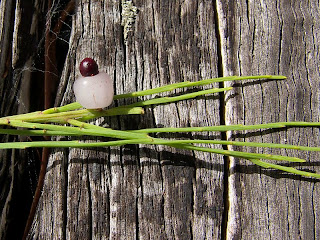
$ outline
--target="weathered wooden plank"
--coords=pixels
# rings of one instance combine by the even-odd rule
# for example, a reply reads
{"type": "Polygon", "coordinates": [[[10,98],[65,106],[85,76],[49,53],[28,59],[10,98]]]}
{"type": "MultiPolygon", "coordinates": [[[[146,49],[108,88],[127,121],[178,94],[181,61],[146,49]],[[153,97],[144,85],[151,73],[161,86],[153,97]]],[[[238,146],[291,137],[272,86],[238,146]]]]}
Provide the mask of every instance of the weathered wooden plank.
{"type": "MultiPolygon", "coordinates": [[[[39,31],[42,27],[39,27],[41,7],[41,1],[1,1],[0,6],[0,113],[0,117],[4,116],[27,112],[29,111],[31,73],[30,68],[36,52],[39,41],[39,31]]],[[[20,239],[22,235],[35,187],[36,183],[36,170],[31,167],[35,163],[29,158],[33,155],[31,151],[5,150],[0,150],[0,239],[20,239]]],[[[26,140],[24,137],[6,136],[1,135],[1,142],[26,140]]]]}
{"type": "MultiPolygon", "coordinates": [[[[113,76],[117,93],[129,92],[186,80],[191,81],[216,76],[219,66],[225,75],[278,74],[288,75],[288,79],[284,81],[250,81],[243,84],[236,83],[234,92],[225,96],[225,115],[227,124],[238,123],[245,124],[291,120],[302,121],[319,121],[318,79],[319,75],[319,6],[316,2],[298,3],[284,1],[276,2],[218,2],[217,9],[208,1],[183,1],[179,2],[153,1],[94,2],[83,1],[78,3],[73,19],[72,34],[69,51],[56,103],[63,104],[73,101],[72,82],[79,73],[76,67],[84,56],[94,57],[102,69],[113,76]],[[219,20],[219,36],[216,36],[215,11],[219,20]],[[216,45],[221,45],[221,51],[217,50],[216,45]]],[[[252,239],[256,237],[270,239],[300,238],[305,239],[319,238],[319,202],[317,197],[319,193],[318,181],[297,177],[271,170],[265,170],[238,159],[230,159],[228,186],[228,199],[229,203],[227,229],[223,229],[224,163],[223,158],[213,155],[174,150],[169,148],[140,145],[120,148],[80,150],[70,149],[57,149],[51,156],[42,197],[37,212],[29,238],[78,239],[104,238],[219,239],[225,230],[229,239],[252,239]]],[[[21,2],[17,1],[15,17],[16,29],[12,37],[10,32],[12,27],[13,11],[1,11],[0,20],[12,23],[2,28],[0,40],[1,50],[0,72],[1,80],[1,115],[8,115],[17,110],[14,102],[21,94],[9,95],[12,87],[17,89],[20,81],[27,82],[31,73],[20,69],[30,68],[35,45],[28,44],[26,35],[35,37],[31,23],[31,15],[20,15],[19,8],[21,2]],[[13,53],[11,68],[9,54],[12,47],[13,53]],[[14,46],[8,46],[11,36],[14,46]]],[[[105,126],[108,122],[113,128],[122,129],[142,128],[146,127],[216,125],[220,124],[221,109],[218,98],[211,97],[146,109],[146,115],[105,119],[96,123],[105,126]]],[[[14,160],[14,153],[2,154],[1,171],[1,186],[9,182],[5,187],[1,187],[1,238],[14,225],[8,226],[8,216],[23,206],[12,200],[11,196],[21,190],[15,186],[16,174],[22,166],[14,160]]],[[[265,131],[228,134],[229,139],[243,139],[247,141],[284,142],[311,146],[319,143],[319,131],[311,129],[289,129],[285,131],[265,131]]],[[[301,168],[319,171],[318,154],[279,150],[259,150],[248,148],[251,152],[286,154],[308,159],[308,164],[302,164],[301,168]]],[[[204,137],[198,135],[178,135],[182,137],[204,137]]],[[[1,0],[2,8],[10,2],[1,0]]],[[[133,102],[127,99],[119,104],[133,102]]],[[[29,105],[24,102],[25,111],[29,105]]]]}
{"type": "MultiPolygon", "coordinates": [[[[319,121],[319,41],[318,37],[320,29],[319,20],[319,3],[314,2],[276,1],[252,2],[244,1],[221,1],[218,5],[224,75],[279,74],[289,76],[285,81],[252,81],[237,85],[234,91],[226,95],[226,123],[231,124],[237,123],[248,124],[281,121],[319,121]]],[[[227,235],[227,239],[319,239],[319,224],[319,181],[307,179],[257,167],[238,159],[230,159],[229,194],[229,209],[227,235]]],[[[244,134],[230,133],[228,138],[249,141],[299,144],[313,146],[319,144],[319,129],[289,129],[278,131],[255,131],[244,134]]],[[[319,172],[319,154],[279,150],[258,150],[249,148],[247,151],[289,155],[300,157],[308,160],[308,164],[301,164],[300,168],[314,170],[319,172]]]]}
{"type": "MultiPolygon", "coordinates": [[[[30,238],[50,236],[54,239],[66,238],[71,239],[132,239],[136,238],[151,239],[220,239],[223,211],[223,165],[224,161],[222,157],[208,154],[179,151],[169,148],[144,146],[144,145],[108,149],[88,150],[70,149],[65,152],[57,151],[51,155],[44,190],[30,236],[30,238]]],[[[94,57],[102,70],[112,75],[117,94],[150,88],[166,84],[189,80],[192,81],[217,76],[217,55],[213,3],[205,1],[170,2],[164,1],[122,1],[104,2],[78,1],[73,21],[69,52],[57,99],[57,104],[64,104],[73,100],[72,86],[75,76],[79,75],[77,67],[83,57],[94,57]]],[[[220,124],[219,107],[219,97],[207,97],[196,100],[146,109],[146,115],[105,119],[103,123],[97,120],[97,124],[105,126],[106,122],[116,129],[127,129],[160,126],[181,126],[216,125],[220,124]]],[[[128,103],[133,100],[124,100],[120,104],[128,103]]]]}

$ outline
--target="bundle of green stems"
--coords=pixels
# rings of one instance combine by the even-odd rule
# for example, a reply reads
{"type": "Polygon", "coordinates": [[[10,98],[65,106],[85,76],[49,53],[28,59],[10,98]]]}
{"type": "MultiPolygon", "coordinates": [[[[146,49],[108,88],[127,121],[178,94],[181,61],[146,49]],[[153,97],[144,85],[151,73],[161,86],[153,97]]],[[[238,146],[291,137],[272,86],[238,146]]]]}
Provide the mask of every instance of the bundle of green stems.
{"type": "MultiPolygon", "coordinates": [[[[220,154],[227,156],[246,159],[257,165],[266,168],[272,168],[299,175],[309,177],[320,178],[320,174],[299,170],[293,167],[272,163],[268,160],[278,161],[295,162],[303,163],[306,160],[295,157],[258,153],[252,153],[218,148],[198,146],[201,144],[207,144],[231,146],[241,146],[267,148],[276,148],[291,149],[303,151],[320,151],[320,147],[313,147],[284,144],[220,140],[176,139],[167,139],[149,136],[152,133],[203,132],[210,132],[215,131],[219,132],[270,129],[285,129],[289,127],[320,127],[320,122],[281,122],[250,125],[225,125],[202,127],[190,127],[176,128],[170,127],[129,130],[116,130],[95,125],[87,122],[93,119],[109,116],[136,114],[143,114],[145,106],[170,103],[194,98],[204,95],[228,91],[233,87],[227,87],[225,88],[211,88],[206,90],[202,90],[171,97],[160,97],[134,103],[128,105],[111,108],[106,110],[96,109],[83,109],[81,105],[76,102],[60,107],[24,114],[4,117],[0,118],[0,125],[4,126],[0,130],[0,134],[27,136],[74,136],[78,137],[85,136],[105,137],[112,140],[105,141],[89,142],[79,140],[61,141],[45,140],[41,141],[23,142],[10,142],[0,143],[0,149],[23,149],[31,147],[66,148],[81,148],[104,147],[121,146],[129,144],[141,144],[164,145],[176,148],[220,154]]],[[[184,82],[167,85],[152,89],[114,96],[114,100],[125,98],[129,98],[138,97],[172,91],[179,88],[197,87],[218,82],[246,80],[249,79],[273,79],[284,80],[284,76],[263,75],[265,76],[237,76],[208,79],[195,82],[184,82]]]]}

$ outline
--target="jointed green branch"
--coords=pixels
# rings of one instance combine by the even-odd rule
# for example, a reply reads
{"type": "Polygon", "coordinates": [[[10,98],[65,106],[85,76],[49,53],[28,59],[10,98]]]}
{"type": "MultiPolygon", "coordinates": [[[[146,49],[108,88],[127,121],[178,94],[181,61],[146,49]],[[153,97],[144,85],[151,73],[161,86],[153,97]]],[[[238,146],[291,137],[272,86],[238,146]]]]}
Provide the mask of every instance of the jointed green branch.
{"type": "Polygon", "coordinates": [[[179,88],[185,88],[189,87],[202,86],[214,83],[220,82],[231,81],[235,81],[253,79],[273,79],[282,80],[287,78],[284,76],[265,75],[261,75],[259,76],[236,76],[224,77],[208,79],[192,82],[188,81],[184,82],[171,84],[155,88],[136,92],[118,95],[114,97],[115,100],[123,98],[128,98],[156,94],[169,91],[172,91],[179,88]]]}
{"type": "MultiPolygon", "coordinates": [[[[115,130],[94,125],[85,122],[92,119],[106,116],[110,116],[134,114],[143,114],[145,106],[169,103],[195,98],[199,96],[221,92],[230,90],[231,88],[214,88],[206,90],[201,90],[172,97],[161,97],[134,103],[129,105],[111,108],[106,110],[94,109],[96,110],[79,109],[83,107],[78,103],[72,103],[61,107],[53,108],[40,112],[36,112],[0,118],[0,125],[7,126],[7,128],[0,129],[0,134],[35,136],[71,136],[75,137],[88,136],[110,137],[110,141],[94,142],[70,141],[50,141],[16,142],[0,143],[0,149],[13,148],[18,148],[22,149],[30,147],[63,147],[82,148],[122,146],[128,144],[142,144],[163,145],[183,149],[207,152],[248,159],[255,164],[263,167],[276,169],[303,176],[320,178],[320,174],[312,173],[298,170],[294,168],[283,166],[262,161],[261,159],[266,159],[278,161],[299,162],[305,162],[305,160],[299,158],[269,154],[253,153],[234,151],[217,148],[198,146],[196,144],[210,144],[232,146],[242,146],[266,148],[279,148],[309,151],[320,151],[320,147],[314,147],[269,143],[246,142],[219,140],[202,140],[194,139],[190,140],[168,139],[157,138],[147,135],[153,133],[197,132],[214,131],[222,132],[231,131],[242,131],[264,129],[281,129],[291,127],[320,127],[320,122],[286,122],[270,123],[251,125],[237,125],[181,128],[160,128],[142,129],[127,131],[115,130]],[[60,124],[68,124],[68,126],[60,124]]],[[[142,91],[115,96],[114,100],[123,98],[136,97],[161,93],[170,91],[181,88],[200,86],[225,81],[233,81],[262,78],[267,79],[286,79],[282,76],[275,76],[267,75],[264,76],[226,77],[203,80],[195,82],[182,82],[142,91]]]]}
{"type": "Polygon", "coordinates": [[[0,149],[3,148],[11,148],[24,149],[30,147],[63,147],[82,148],[103,147],[120,146],[128,144],[141,144],[164,145],[171,146],[177,148],[193,150],[221,154],[228,156],[256,159],[267,159],[280,161],[297,162],[305,162],[305,160],[299,158],[276,155],[255,153],[250,153],[235,151],[203,147],[194,146],[193,144],[200,143],[217,143],[209,140],[167,140],[154,138],[148,137],[150,138],[136,139],[131,139],[114,141],[102,142],[92,142],[70,141],[61,141],[53,142],[55,141],[45,142],[41,141],[39,142],[17,142],[9,147],[7,146],[11,143],[4,143],[0,145],[0,149]]]}
{"type": "Polygon", "coordinates": [[[296,127],[320,127],[320,122],[279,122],[275,123],[260,124],[250,125],[243,125],[239,124],[235,125],[222,125],[218,126],[198,127],[175,128],[153,128],[147,129],[131,130],[131,132],[140,133],[166,133],[171,132],[169,133],[182,132],[195,132],[216,131],[220,132],[233,131],[251,130],[266,129],[275,129],[279,128],[296,127]]]}

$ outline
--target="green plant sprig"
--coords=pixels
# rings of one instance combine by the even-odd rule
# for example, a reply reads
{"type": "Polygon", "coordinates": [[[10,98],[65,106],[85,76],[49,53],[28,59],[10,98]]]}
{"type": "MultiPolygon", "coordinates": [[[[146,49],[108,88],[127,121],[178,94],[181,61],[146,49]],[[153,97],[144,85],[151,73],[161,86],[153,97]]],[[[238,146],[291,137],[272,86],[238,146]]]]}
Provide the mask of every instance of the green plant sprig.
{"type": "Polygon", "coordinates": [[[186,81],[184,82],[171,84],[151,89],[135,92],[125,94],[115,95],[114,100],[125,98],[129,98],[143,96],[161,93],[163,92],[172,91],[179,88],[185,88],[189,87],[202,86],[214,83],[229,81],[236,81],[254,79],[270,79],[283,80],[287,78],[285,76],[275,75],[261,75],[259,76],[237,76],[223,77],[208,79],[198,81],[194,82],[186,81]]]}
{"type": "Polygon", "coordinates": [[[18,120],[27,122],[42,123],[59,123],[63,124],[67,123],[67,119],[83,119],[92,120],[90,119],[106,116],[128,115],[133,114],[143,114],[144,110],[140,107],[120,107],[116,109],[115,108],[106,110],[86,109],[76,110],[63,112],[59,110],[59,112],[53,112],[56,110],[39,112],[39,111],[31,113],[11,116],[7,117],[0,118],[0,125],[7,125],[13,120],[18,120]]]}
{"type": "Polygon", "coordinates": [[[251,153],[235,151],[219,149],[204,147],[195,146],[192,144],[201,143],[210,143],[219,144],[213,140],[169,140],[153,138],[149,137],[150,138],[136,139],[131,139],[114,141],[102,142],[92,142],[70,141],[52,141],[46,142],[42,141],[26,142],[14,142],[11,146],[10,143],[4,143],[0,145],[0,149],[3,148],[9,148],[24,149],[30,147],[64,147],[81,148],[104,147],[117,146],[121,146],[129,144],[142,144],[163,145],[172,146],[177,148],[193,150],[222,154],[228,156],[247,158],[256,159],[267,159],[280,161],[297,162],[305,162],[305,160],[299,158],[276,155],[256,153],[251,153]]]}
{"type": "MultiPolygon", "coordinates": [[[[134,114],[143,114],[145,106],[170,103],[195,98],[199,96],[232,90],[231,86],[229,88],[213,88],[206,90],[199,90],[194,92],[172,97],[162,97],[146,100],[123,106],[111,108],[106,110],[100,110],[80,109],[83,107],[78,103],[72,103],[61,107],[53,108],[42,111],[5,117],[0,118],[0,125],[10,127],[0,129],[0,134],[35,136],[98,136],[111,138],[111,140],[104,142],[60,141],[6,142],[8,143],[0,143],[0,149],[4,149],[13,148],[22,149],[30,147],[63,147],[82,148],[122,146],[129,144],[142,144],[163,145],[188,150],[208,152],[247,159],[253,163],[265,168],[272,168],[299,175],[310,177],[320,178],[320,174],[303,171],[298,170],[294,168],[262,161],[261,159],[266,159],[275,161],[304,162],[306,161],[297,157],[281,156],[272,154],[252,153],[219,149],[210,147],[196,146],[196,144],[210,144],[243,146],[267,148],[281,148],[308,151],[320,151],[320,147],[313,147],[284,144],[230,141],[222,140],[199,140],[195,139],[189,140],[167,139],[158,138],[149,136],[150,133],[161,133],[219,131],[219,132],[282,128],[293,127],[320,127],[320,122],[284,122],[249,125],[234,125],[199,127],[177,128],[158,128],[142,129],[127,131],[115,130],[94,125],[86,122],[92,119],[106,116],[110,116],[134,114]],[[69,124],[69,126],[64,126],[60,124],[69,124]]],[[[255,76],[227,77],[208,79],[195,82],[184,82],[167,85],[152,89],[114,96],[114,100],[125,98],[137,97],[162,93],[172,91],[179,88],[183,88],[207,85],[217,82],[264,78],[265,79],[272,79],[284,80],[284,76],[263,75],[265,76],[255,76]]]]}
{"type": "Polygon", "coordinates": [[[320,178],[320,174],[315,173],[306,171],[302,171],[294,168],[293,167],[289,167],[276,164],[268,163],[258,159],[247,159],[249,160],[253,163],[264,168],[270,168],[279,170],[290,173],[298,175],[307,177],[320,178]]]}
{"type": "Polygon", "coordinates": [[[188,132],[195,132],[216,131],[220,132],[233,131],[251,130],[268,129],[274,129],[292,127],[320,127],[320,122],[278,122],[276,123],[257,124],[251,125],[241,125],[243,124],[229,125],[212,126],[204,127],[196,127],[174,128],[154,128],[134,130],[130,130],[130,132],[141,133],[165,133],[188,132]]]}

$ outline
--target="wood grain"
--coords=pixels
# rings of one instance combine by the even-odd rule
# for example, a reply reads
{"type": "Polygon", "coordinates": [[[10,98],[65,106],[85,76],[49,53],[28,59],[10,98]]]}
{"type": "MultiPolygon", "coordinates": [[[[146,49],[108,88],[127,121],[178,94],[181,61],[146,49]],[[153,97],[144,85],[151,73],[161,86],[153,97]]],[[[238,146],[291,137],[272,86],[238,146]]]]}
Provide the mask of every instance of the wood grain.
{"type": "MultiPolygon", "coordinates": [[[[32,232],[29,237],[52,235],[55,240],[64,237],[68,239],[132,239],[140,237],[146,239],[159,239],[220,238],[223,212],[223,157],[201,153],[195,153],[168,148],[139,145],[108,149],[88,150],[70,149],[59,162],[61,151],[52,155],[44,192],[32,232]],[[47,202],[55,202],[54,207],[47,208],[47,202]],[[54,225],[49,226],[48,219],[54,219],[54,225]],[[43,223],[44,227],[39,227],[36,223],[43,223]]],[[[117,94],[140,90],[177,82],[209,78],[217,75],[217,61],[213,6],[207,2],[181,3],[171,3],[147,1],[138,1],[133,4],[138,10],[137,18],[129,20],[135,23],[126,28],[123,23],[123,6],[118,3],[82,2],[78,6],[74,17],[70,49],[65,71],[69,74],[63,75],[57,102],[64,104],[73,100],[72,85],[74,79],[79,73],[76,67],[84,57],[92,57],[97,61],[100,68],[113,76],[115,88],[117,94]],[[191,22],[194,26],[190,29],[191,22]]],[[[220,123],[219,113],[219,96],[162,106],[147,108],[145,116],[135,116],[105,119],[96,123],[103,126],[107,123],[115,129],[130,129],[161,126],[182,126],[215,125],[220,123]]],[[[130,103],[134,100],[124,100],[116,104],[130,103]]],[[[193,137],[189,135],[180,137],[193,137]]]]}
{"type": "MultiPolygon", "coordinates": [[[[221,30],[221,40],[224,75],[279,74],[289,77],[284,81],[252,81],[238,84],[233,92],[226,94],[226,123],[231,124],[252,124],[282,121],[319,121],[319,73],[318,69],[319,61],[317,32],[320,30],[318,6],[311,6],[315,3],[299,3],[283,1],[275,2],[271,1],[257,3],[241,1],[236,4],[222,2],[218,7],[221,30]]],[[[262,239],[319,239],[319,224],[317,220],[319,213],[319,201],[317,197],[319,193],[319,181],[298,177],[272,170],[262,169],[240,159],[230,159],[229,188],[229,208],[227,234],[227,239],[252,239],[258,236],[262,239]]],[[[249,132],[244,135],[235,132],[229,133],[229,138],[250,141],[284,143],[314,146],[319,144],[319,129],[302,128],[283,131],[259,131],[249,132]]],[[[247,148],[251,152],[258,152],[296,156],[307,160],[307,164],[301,164],[301,169],[319,172],[319,154],[284,150],[264,150],[247,148]]]]}
{"type": "MultiPolygon", "coordinates": [[[[41,21],[41,1],[5,1],[0,2],[0,97],[0,117],[5,116],[28,112],[36,106],[30,106],[31,98],[30,90],[32,75],[30,70],[34,62],[41,35],[38,31],[42,31],[39,25],[41,21]]],[[[21,239],[21,238],[34,192],[34,188],[36,184],[37,174],[35,161],[37,152],[33,150],[29,151],[11,150],[0,150],[0,235],[0,239],[21,239]]],[[[1,142],[16,141],[27,141],[27,137],[7,136],[0,136],[1,142]]],[[[32,81],[36,82],[36,78],[32,81]]]]}
{"type": "MultiPolygon", "coordinates": [[[[193,1],[100,1],[78,0],[72,20],[69,47],[55,101],[56,107],[74,101],[72,86],[75,79],[80,74],[77,66],[84,57],[92,57],[97,61],[101,71],[105,71],[112,76],[117,94],[146,89],[187,80],[192,81],[219,76],[269,74],[279,74],[287,76],[287,80],[277,81],[256,80],[223,84],[235,88],[224,95],[209,96],[177,103],[146,108],[144,116],[125,116],[99,119],[92,122],[101,126],[110,126],[115,129],[131,129],[155,127],[171,127],[202,126],[239,123],[248,124],[282,121],[319,121],[319,36],[320,30],[319,4],[315,1],[207,1],[203,0],[193,1]]],[[[100,149],[54,149],[50,157],[42,195],[28,239],[259,239],[320,239],[319,213],[319,180],[304,178],[269,169],[263,169],[241,159],[227,158],[212,154],[184,151],[160,146],[135,145],[123,147],[100,149]]],[[[41,37],[30,30],[41,29],[32,19],[40,19],[44,6],[43,1],[28,3],[20,1],[0,1],[0,22],[5,27],[0,30],[0,78],[1,116],[12,114],[18,111],[17,94],[9,94],[12,88],[16,91],[28,88],[28,83],[33,75],[28,71],[20,71],[32,67],[34,53],[41,37]],[[32,13],[39,18],[20,14],[33,4],[32,13]]],[[[319,130],[309,128],[290,128],[282,131],[267,131],[229,132],[226,137],[219,134],[160,134],[155,136],[173,138],[203,138],[220,139],[225,137],[236,140],[295,144],[313,146],[319,146],[319,130]]],[[[16,194],[20,167],[12,151],[1,152],[0,172],[1,210],[0,238],[5,238],[7,231],[15,226],[9,217],[16,216],[10,211],[24,207],[22,200],[17,201],[16,194]]],[[[306,159],[307,163],[298,165],[290,164],[301,169],[320,172],[318,153],[234,147],[229,148],[233,150],[289,155],[306,159]]],[[[115,102],[114,106],[122,105],[149,98],[143,97],[137,99],[128,99],[115,102]]],[[[30,95],[24,95],[26,110],[30,95]]],[[[87,141],[102,140],[83,138],[87,141]]],[[[176,90],[177,95],[184,90],[176,90]]],[[[1,141],[9,141],[4,136],[1,141]]]]}

